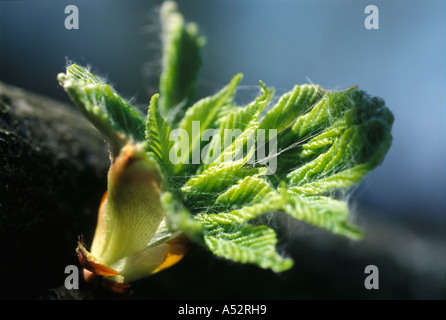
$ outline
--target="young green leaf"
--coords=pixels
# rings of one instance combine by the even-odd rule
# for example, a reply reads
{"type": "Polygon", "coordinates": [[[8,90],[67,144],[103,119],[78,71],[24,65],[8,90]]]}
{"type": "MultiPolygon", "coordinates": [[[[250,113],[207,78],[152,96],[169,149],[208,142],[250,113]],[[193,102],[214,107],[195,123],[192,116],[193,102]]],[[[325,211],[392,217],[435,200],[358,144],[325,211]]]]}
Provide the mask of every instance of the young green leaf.
{"type": "Polygon", "coordinates": [[[343,201],[333,199],[326,197],[312,197],[308,198],[287,194],[287,199],[282,207],[282,211],[301,221],[303,221],[314,226],[323,228],[333,233],[357,240],[362,237],[362,232],[349,221],[349,210],[347,204],[343,201]]]}
{"type": "MultiPolygon", "coordinates": [[[[274,90],[266,87],[264,83],[260,81],[261,91],[261,95],[248,105],[243,107],[233,107],[227,111],[226,115],[222,117],[218,120],[218,127],[217,134],[213,136],[209,149],[205,151],[206,156],[202,164],[197,171],[201,172],[213,166],[226,162],[242,158],[250,152],[253,152],[252,156],[255,156],[255,150],[250,149],[259,147],[255,145],[256,134],[259,124],[259,116],[271,99],[273,95],[274,90]]],[[[250,163],[255,162],[247,159],[250,163]]]]}
{"type": "Polygon", "coordinates": [[[145,135],[145,122],[144,117],[141,112],[130,105],[130,103],[117,94],[114,89],[96,76],[91,73],[86,69],[73,64],[67,67],[65,74],[59,74],[58,77],[59,82],[77,106],[85,116],[111,143],[114,155],[118,154],[120,149],[129,141],[139,142],[144,141],[145,135]]]}
{"type": "Polygon", "coordinates": [[[192,208],[194,212],[206,210],[206,209],[211,207],[218,196],[240,180],[248,176],[254,176],[260,174],[265,174],[266,170],[263,168],[244,167],[244,163],[247,158],[245,158],[236,162],[228,163],[224,163],[217,167],[213,167],[199,175],[194,177],[187,181],[185,185],[180,189],[185,203],[192,208]]]}
{"type": "Polygon", "coordinates": [[[169,138],[172,130],[169,124],[160,113],[159,108],[159,95],[155,94],[151,99],[146,123],[146,139],[148,151],[153,153],[157,159],[163,172],[166,182],[170,183],[169,177],[173,172],[173,167],[172,163],[169,159],[169,154],[170,150],[173,146],[173,142],[169,138]]]}
{"type": "Polygon", "coordinates": [[[161,8],[161,16],[163,55],[162,65],[163,69],[160,79],[160,106],[162,111],[165,116],[170,116],[169,120],[175,125],[181,118],[187,108],[193,103],[196,87],[197,75],[202,63],[200,50],[204,45],[205,41],[203,37],[198,35],[198,28],[196,24],[192,23],[185,23],[184,18],[177,10],[177,4],[171,1],[165,1],[161,8]]]}
{"type": "Polygon", "coordinates": [[[210,228],[205,234],[204,239],[206,246],[216,255],[236,262],[245,263],[253,263],[264,269],[270,269],[277,273],[288,269],[293,265],[293,261],[288,258],[283,258],[276,250],[277,239],[274,230],[266,226],[254,226],[247,224],[236,224],[233,226],[228,224],[210,228]]]}
{"type": "Polygon", "coordinates": [[[312,111],[306,115],[304,120],[298,119],[292,129],[298,140],[305,135],[310,135],[308,131],[318,134],[299,149],[302,165],[296,168],[287,174],[287,179],[293,192],[304,191],[300,188],[306,188],[304,194],[323,194],[340,187],[345,188],[360,181],[362,177],[381,163],[391,143],[390,131],[393,121],[393,117],[389,110],[385,108],[382,100],[371,98],[363,92],[358,90],[347,90],[347,91],[332,93],[333,99],[328,98],[314,107],[315,112],[312,111]],[[317,193],[309,192],[311,188],[318,189],[317,193]],[[327,129],[319,133],[323,128],[327,129]]]}
{"type": "Polygon", "coordinates": [[[303,114],[308,112],[323,96],[325,91],[321,87],[313,85],[302,85],[300,86],[296,85],[293,90],[282,95],[276,105],[269,110],[260,124],[258,129],[264,129],[275,128],[278,132],[282,132],[291,125],[303,114]]]}
{"type": "Polygon", "coordinates": [[[179,124],[177,129],[182,132],[186,133],[187,141],[180,141],[183,139],[177,139],[172,150],[175,153],[182,148],[180,147],[186,144],[186,152],[182,153],[178,162],[174,168],[175,175],[186,177],[195,173],[200,163],[201,150],[204,144],[201,138],[204,131],[208,129],[214,129],[218,127],[217,121],[224,113],[226,108],[232,104],[236,88],[242,77],[240,73],[232,79],[230,83],[213,96],[201,99],[188,109],[184,117],[179,124]]]}
{"type": "Polygon", "coordinates": [[[263,177],[251,176],[247,176],[236,184],[229,188],[228,190],[221,194],[219,196],[215,201],[215,206],[219,207],[221,212],[227,211],[223,208],[225,208],[233,210],[239,208],[244,205],[258,203],[263,201],[274,189],[272,185],[263,177]]]}

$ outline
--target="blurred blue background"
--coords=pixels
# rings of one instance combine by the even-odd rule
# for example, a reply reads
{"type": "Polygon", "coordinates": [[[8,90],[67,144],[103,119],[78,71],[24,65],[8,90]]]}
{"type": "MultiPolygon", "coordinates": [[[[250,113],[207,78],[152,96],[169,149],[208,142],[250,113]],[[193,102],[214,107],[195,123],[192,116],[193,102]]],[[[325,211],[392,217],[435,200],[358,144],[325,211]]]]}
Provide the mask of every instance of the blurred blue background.
{"type": "MultiPolygon", "coordinates": [[[[446,96],[446,50],[445,0],[414,1],[399,0],[347,1],[309,0],[302,1],[280,0],[227,0],[223,1],[189,0],[177,2],[187,20],[197,22],[208,41],[203,53],[204,61],[199,84],[199,97],[213,93],[229,81],[233,75],[240,72],[245,74],[237,100],[241,103],[247,102],[258,93],[258,79],[275,88],[278,95],[289,90],[296,84],[312,82],[329,89],[341,89],[356,85],[370,94],[383,98],[395,116],[393,145],[383,163],[361,186],[354,201],[360,203],[357,214],[389,218],[393,223],[426,229],[445,237],[446,189],[446,96]],[[366,15],[363,10],[370,3],[379,8],[379,30],[368,30],[363,26],[366,15]]],[[[91,65],[93,71],[108,78],[118,92],[142,108],[146,108],[151,94],[157,91],[157,80],[160,70],[160,48],[157,10],[161,1],[128,0],[30,1],[0,1],[0,81],[18,86],[68,102],[68,98],[56,81],[56,74],[63,72],[68,60],[84,65],[91,65]],[[80,30],[64,29],[65,7],[70,4],[78,5],[80,20],[80,30]]],[[[445,252],[437,258],[444,260],[445,252]]]]}

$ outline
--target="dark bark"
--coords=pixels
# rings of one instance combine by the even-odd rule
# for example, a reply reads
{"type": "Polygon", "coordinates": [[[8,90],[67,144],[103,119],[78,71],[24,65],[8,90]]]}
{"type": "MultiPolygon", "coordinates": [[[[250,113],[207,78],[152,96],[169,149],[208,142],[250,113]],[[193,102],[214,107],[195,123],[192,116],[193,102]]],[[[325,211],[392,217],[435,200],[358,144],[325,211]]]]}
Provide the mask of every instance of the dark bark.
{"type": "Polygon", "coordinates": [[[3,245],[0,271],[4,278],[7,290],[2,293],[7,298],[33,298],[39,294],[39,289],[58,285],[63,282],[65,265],[77,263],[75,253],[76,243],[79,235],[84,234],[90,237],[94,230],[98,205],[106,186],[106,172],[109,165],[108,155],[104,143],[99,134],[84,118],[81,113],[72,107],[26,91],[0,83],[0,238],[3,245]]]}

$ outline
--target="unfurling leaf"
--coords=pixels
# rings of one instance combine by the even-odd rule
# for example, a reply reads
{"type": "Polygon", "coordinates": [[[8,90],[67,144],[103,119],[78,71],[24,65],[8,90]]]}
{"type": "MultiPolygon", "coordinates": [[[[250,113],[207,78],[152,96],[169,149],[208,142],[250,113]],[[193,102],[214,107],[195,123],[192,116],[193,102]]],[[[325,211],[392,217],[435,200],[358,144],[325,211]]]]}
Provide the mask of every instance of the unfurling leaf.
{"type": "Polygon", "coordinates": [[[66,74],[58,74],[58,81],[85,116],[111,143],[114,155],[131,139],[135,142],[144,141],[145,133],[144,116],[137,109],[132,107],[130,103],[117,94],[113,88],[87,70],[74,64],[67,67],[66,74]]]}
{"type": "Polygon", "coordinates": [[[163,57],[162,65],[163,71],[160,77],[160,106],[164,115],[172,115],[171,119],[174,124],[181,118],[187,108],[192,104],[196,89],[196,83],[199,70],[202,64],[201,53],[201,49],[205,43],[205,39],[198,34],[198,26],[193,23],[185,23],[183,16],[177,10],[177,4],[171,1],[167,1],[162,4],[160,16],[162,31],[163,57]]]}

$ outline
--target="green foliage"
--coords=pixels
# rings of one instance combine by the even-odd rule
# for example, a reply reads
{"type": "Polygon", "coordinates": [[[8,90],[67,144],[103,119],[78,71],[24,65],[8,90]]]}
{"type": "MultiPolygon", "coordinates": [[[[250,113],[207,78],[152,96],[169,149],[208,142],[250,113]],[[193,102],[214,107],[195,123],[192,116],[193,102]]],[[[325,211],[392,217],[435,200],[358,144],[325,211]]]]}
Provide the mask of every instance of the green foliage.
{"type": "MultiPolygon", "coordinates": [[[[210,97],[203,98],[197,102],[187,110],[185,115],[178,125],[178,129],[185,130],[188,134],[189,140],[187,145],[188,145],[189,152],[184,154],[180,162],[174,170],[176,175],[190,175],[194,173],[198,165],[191,163],[191,157],[196,149],[201,150],[203,145],[201,138],[203,132],[207,129],[217,128],[217,121],[222,115],[226,107],[232,103],[236,88],[241,79],[241,75],[237,75],[232,79],[230,83],[216,94],[210,97]],[[193,132],[193,122],[195,121],[199,122],[199,132],[193,132]]],[[[177,149],[177,145],[184,142],[177,142],[173,147],[177,149]]]]}
{"type": "Polygon", "coordinates": [[[58,77],[59,82],[89,121],[107,138],[114,148],[114,155],[118,152],[127,141],[144,141],[145,137],[144,116],[127,101],[120,96],[113,88],[87,70],[74,64],[67,67],[66,74],[59,74],[58,77]]]}
{"type": "Polygon", "coordinates": [[[159,91],[151,100],[146,120],[110,87],[87,70],[75,65],[68,66],[66,74],[59,75],[59,81],[86,117],[119,149],[126,143],[142,142],[146,144],[146,156],[157,160],[167,188],[162,197],[161,201],[171,228],[182,231],[217,255],[237,262],[250,263],[278,272],[291,268],[292,261],[279,255],[276,249],[277,239],[275,231],[266,225],[252,225],[253,219],[269,212],[281,211],[300,221],[323,228],[333,233],[355,239],[361,238],[361,231],[350,222],[348,203],[335,197],[338,191],[353,187],[368,173],[381,163],[390,146],[393,117],[381,99],[371,97],[356,88],[335,92],[325,90],[315,85],[297,85],[289,92],[284,94],[272,105],[273,90],[260,83],[260,96],[245,106],[237,106],[233,100],[241,75],[235,76],[227,86],[212,96],[193,102],[197,73],[201,63],[200,50],[205,40],[198,35],[196,25],[186,24],[173,3],[167,2],[162,9],[164,59],[159,91]],[[256,137],[259,129],[266,129],[266,141],[277,138],[277,149],[271,157],[278,162],[274,174],[268,174],[268,165],[261,161],[249,162],[260,146],[249,145],[248,140],[256,137]],[[206,143],[200,137],[206,129],[215,129],[217,133],[207,145],[219,155],[209,161],[194,163],[190,162],[193,152],[203,153],[206,143]],[[170,139],[173,129],[183,129],[188,135],[188,153],[182,154],[181,163],[175,164],[170,160],[170,151],[178,149],[183,141],[170,139]],[[239,134],[232,140],[225,140],[224,129],[238,130],[239,134]],[[193,132],[193,121],[200,121],[199,132],[193,132]],[[277,129],[277,136],[270,135],[268,129],[277,129]]]}
{"type": "Polygon", "coordinates": [[[198,72],[202,63],[200,52],[205,43],[205,39],[198,34],[198,28],[196,24],[192,23],[185,23],[183,16],[178,12],[176,3],[168,1],[163,4],[161,11],[162,40],[163,46],[163,71],[160,77],[160,103],[161,109],[165,115],[172,115],[171,119],[174,124],[179,120],[184,112],[193,102],[198,72]]]}

